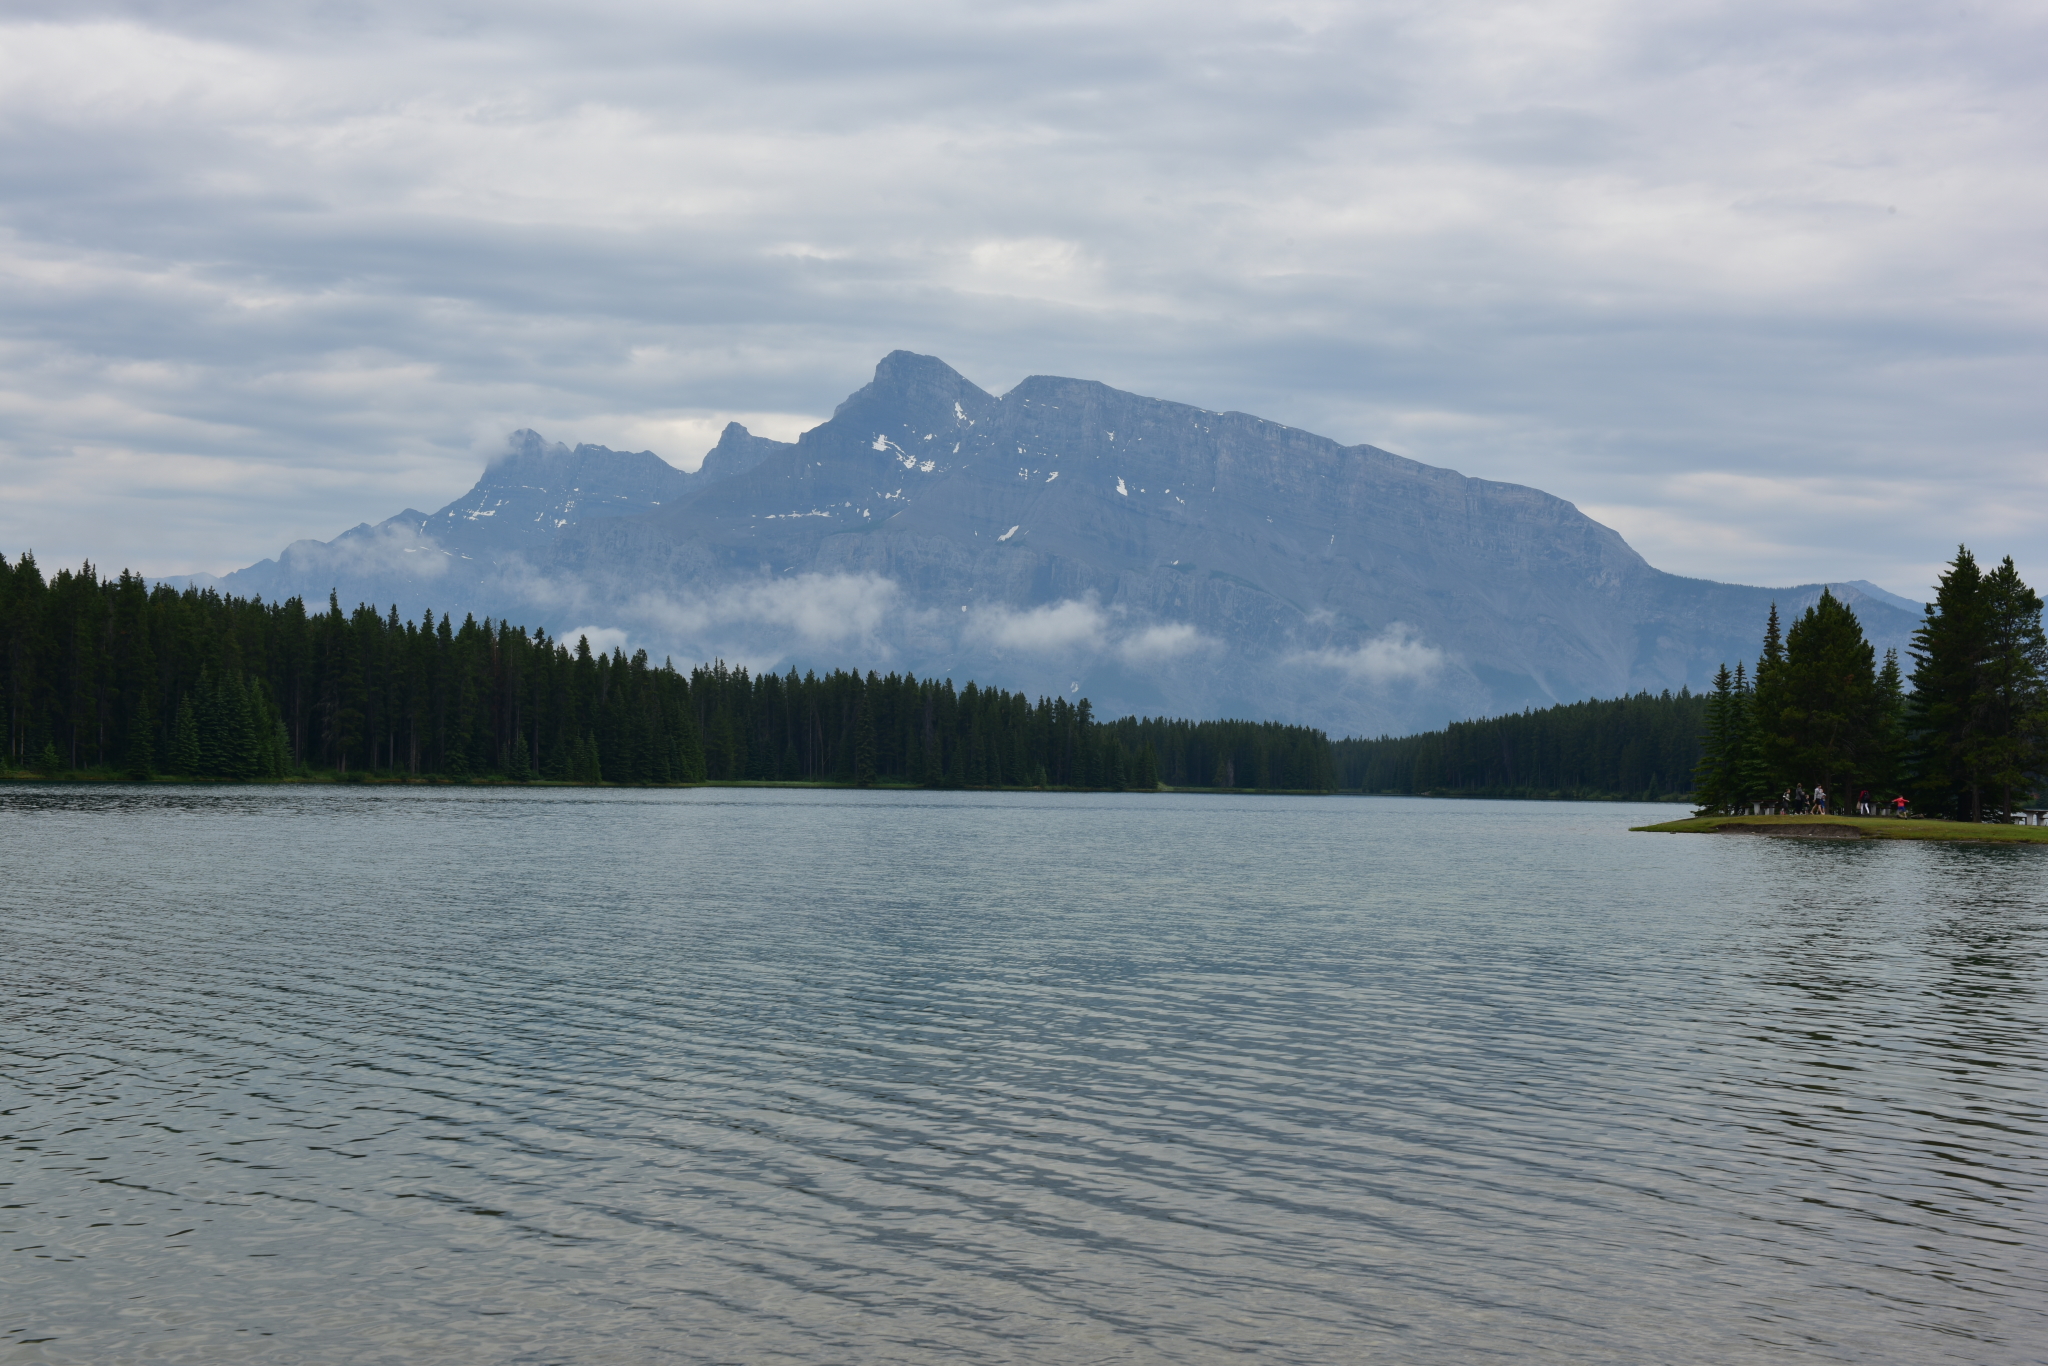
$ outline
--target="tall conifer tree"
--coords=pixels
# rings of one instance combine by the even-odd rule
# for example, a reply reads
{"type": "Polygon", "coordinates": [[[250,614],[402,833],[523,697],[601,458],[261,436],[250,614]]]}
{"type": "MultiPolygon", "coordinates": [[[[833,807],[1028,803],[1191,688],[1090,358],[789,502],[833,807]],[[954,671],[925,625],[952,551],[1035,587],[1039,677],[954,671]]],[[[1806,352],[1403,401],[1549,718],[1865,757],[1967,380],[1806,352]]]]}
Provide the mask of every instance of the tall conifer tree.
{"type": "Polygon", "coordinates": [[[199,776],[202,760],[197,719],[190,692],[181,696],[174,723],[170,751],[170,766],[173,772],[184,777],[199,776]]]}
{"type": "Polygon", "coordinates": [[[1713,691],[1708,697],[1705,715],[1706,726],[1700,737],[1701,756],[1693,776],[1693,795],[1695,803],[1703,811],[1716,812],[1728,809],[1734,799],[1734,768],[1737,757],[1735,678],[1724,662],[1716,674],[1713,691]]]}
{"type": "Polygon", "coordinates": [[[1980,693],[1982,672],[1990,650],[1991,622],[1984,575],[1967,547],[1959,547],[1958,554],[1937,582],[1935,601],[1929,604],[1913,640],[1913,687],[1908,712],[1917,806],[1976,819],[1981,818],[1985,759],[1985,720],[1980,693]]]}
{"type": "Polygon", "coordinates": [[[1877,758],[1874,749],[1878,718],[1877,680],[1873,652],[1855,615],[1825,588],[1818,602],[1808,609],[1787,635],[1779,678],[1779,730],[1791,776],[1803,784],[1826,786],[1838,810],[1849,788],[1867,777],[1877,758]]]}
{"type": "Polygon", "coordinates": [[[1985,657],[1979,680],[1979,705],[1985,732],[1980,750],[1983,785],[1997,793],[2002,815],[2009,820],[2017,795],[2023,801],[2033,791],[2043,772],[2044,743],[2048,743],[2048,639],[2043,639],[2043,599],[2021,580],[2009,555],[1985,580],[1987,628],[1985,657]]]}

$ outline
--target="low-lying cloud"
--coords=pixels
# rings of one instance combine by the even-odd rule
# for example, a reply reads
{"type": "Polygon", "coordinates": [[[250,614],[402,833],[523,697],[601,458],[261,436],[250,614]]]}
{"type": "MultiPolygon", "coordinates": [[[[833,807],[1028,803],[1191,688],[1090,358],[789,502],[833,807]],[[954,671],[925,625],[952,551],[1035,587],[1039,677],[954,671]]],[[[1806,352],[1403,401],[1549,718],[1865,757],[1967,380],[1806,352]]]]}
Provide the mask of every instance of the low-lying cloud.
{"type": "Polygon", "coordinates": [[[1288,661],[1335,670],[1354,680],[1375,684],[1418,683],[1432,678],[1445,667],[1446,657],[1442,651],[1421,641],[1416,631],[1402,623],[1393,623],[1379,636],[1350,649],[1329,648],[1292,655],[1288,661]]]}
{"type": "Polygon", "coordinates": [[[1117,654],[1127,663],[1142,667],[1160,665],[1195,655],[1212,653],[1222,648],[1222,643],[1206,635],[1190,623],[1168,623],[1145,628],[1120,641],[1116,647],[1117,654]]]}
{"type": "Polygon", "coordinates": [[[451,556],[416,526],[403,522],[359,528],[326,543],[306,540],[289,545],[278,558],[296,574],[312,578],[331,576],[337,581],[396,577],[431,581],[443,577],[450,567],[451,556]]]}
{"type": "Polygon", "coordinates": [[[1108,616],[1094,601],[1073,599],[1019,611],[1001,606],[987,606],[969,612],[965,639],[1003,651],[1044,654],[1098,651],[1104,644],[1109,622],[1108,616]]]}
{"type": "Polygon", "coordinates": [[[587,640],[594,654],[610,654],[616,651],[625,652],[632,642],[627,632],[616,627],[584,626],[562,630],[555,638],[558,643],[573,650],[580,640],[587,640]]]}
{"type": "Polygon", "coordinates": [[[1065,600],[1022,610],[988,604],[969,611],[962,635],[963,643],[1005,653],[1054,658],[1111,658],[1144,670],[1222,648],[1220,643],[1188,622],[1134,624],[1121,608],[1104,609],[1095,598],[1065,600]]]}

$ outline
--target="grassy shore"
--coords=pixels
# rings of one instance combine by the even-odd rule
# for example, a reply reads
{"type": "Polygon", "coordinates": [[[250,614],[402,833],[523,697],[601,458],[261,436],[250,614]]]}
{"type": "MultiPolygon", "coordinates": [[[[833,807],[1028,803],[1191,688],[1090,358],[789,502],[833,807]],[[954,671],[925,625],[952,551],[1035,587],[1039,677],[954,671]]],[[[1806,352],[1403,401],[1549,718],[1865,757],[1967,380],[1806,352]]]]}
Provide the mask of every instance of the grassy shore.
{"type": "Polygon", "coordinates": [[[1939,820],[1841,816],[1734,816],[1708,816],[1631,828],[1638,831],[1656,833],[1724,833],[1757,834],[1787,837],[1850,839],[1865,838],[2011,844],[2048,844],[2048,827],[1989,824],[1939,820]]]}

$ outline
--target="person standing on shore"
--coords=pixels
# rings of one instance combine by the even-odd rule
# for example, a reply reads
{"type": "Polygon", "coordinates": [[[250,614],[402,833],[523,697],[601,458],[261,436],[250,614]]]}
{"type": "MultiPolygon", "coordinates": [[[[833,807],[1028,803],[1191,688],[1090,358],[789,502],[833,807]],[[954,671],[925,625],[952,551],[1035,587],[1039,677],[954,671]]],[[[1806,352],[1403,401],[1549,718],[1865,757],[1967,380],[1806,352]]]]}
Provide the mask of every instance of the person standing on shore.
{"type": "Polygon", "coordinates": [[[1824,787],[1817,785],[1813,794],[1813,814],[1824,816],[1828,814],[1828,806],[1827,797],[1824,787]]]}

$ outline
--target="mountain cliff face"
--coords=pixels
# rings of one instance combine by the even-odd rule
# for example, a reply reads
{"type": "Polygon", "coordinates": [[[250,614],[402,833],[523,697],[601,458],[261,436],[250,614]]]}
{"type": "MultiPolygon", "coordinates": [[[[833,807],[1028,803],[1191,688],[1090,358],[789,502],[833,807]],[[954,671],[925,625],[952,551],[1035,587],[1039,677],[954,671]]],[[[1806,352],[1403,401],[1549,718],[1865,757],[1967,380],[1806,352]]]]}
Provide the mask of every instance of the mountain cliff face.
{"type": "MultiPolygon", "coordinates": [[[[761,667],[856,665],[976,678],[1034,692],[1086,693],[1100,709],[1308,721],[1339,733],[1378,733],[1581,697],[1707,683],[1721,662],[1753,657],[1772,600],[1789,616],[1819,595],[1819,585],[1773,590],[1682,579],[1651,568],[1616,534],[1550,494],[1422,465],[1370,446],[1348,446],[1243,414],[1209,412],[1070,379],[1033,377],[997,399],[935,359],[897,351],[829,420],[791,444],[755,438],[734,424],[694,476],[648,455],[552,446],[522,432],[467,497],[430,516],[412,512],[228,577],[229,591],[326,595],[325,572],[345,598],[478,611],[557,629],[605,627],[680,661],[719,656],[761,667]]],[[[1915,616],[1868,586],[1836,585],[1880,648],[1904,644],[1915,616]]]]}
{"type": "Polygon", "coordinates": [[[431,514],[408,509],[378,524],[360,524],[330,542],[299,540],[271,559],[219,579],[222,591],[274,600],[295,595],[317,603],[334,591],[349,602],[395,603],[409,616],[427,608],[500,615],[525,603],[515,586],[531,556],[544,555],[557,534],[570,525],[651,513],[731,474],[743,472],[789,444],[756,437],[733,422],[695,473],[674,468],[650,451],[624,453],[600,446],[551,444],[532,430],[515,431],[470,492],[431,514]]]}

